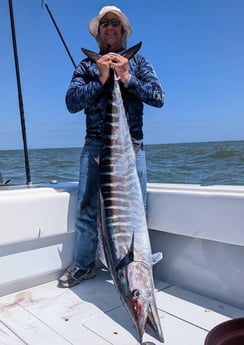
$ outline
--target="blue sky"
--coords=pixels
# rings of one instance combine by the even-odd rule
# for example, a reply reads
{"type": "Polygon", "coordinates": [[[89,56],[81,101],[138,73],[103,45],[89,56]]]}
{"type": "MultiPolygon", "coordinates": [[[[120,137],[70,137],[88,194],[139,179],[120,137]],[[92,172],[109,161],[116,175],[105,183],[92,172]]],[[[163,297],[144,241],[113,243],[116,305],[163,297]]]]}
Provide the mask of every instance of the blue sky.
{"type": "MultiPolygon", "coordinates": [[[[74,59],[78,63],[83,57],[80,47],[97,50],[96,42],[87,30],[87,22],[96,15],[102,6],[112,4],[121,8],[129,18],[134,31],[127,44],[131,46],[139,41],[143,42],[141,52],[153,65],[164,88],[166,95],[165,107],[158,109],[146,106],[144,117],[144,135],[146,144],[230,140],[244,140],[244,47],[243,43],[244,31],[244,0],[153,0],[149,1],[135,0],[94,1],[72,0],[46,0],[48,5],[61,31],[74,59]]],[[[73,67],[45,8],[41,6],[41,0],[13,0],[16,30],[28,144],[29,148],[70,147],[78,147],[83,145],[85,132],[85,115],[81,112],[75,115],[68,112],[64,103],[65,94],[73,72],[73,67]]],[[[0,0],[0,90],[1,94],[0,111],[0,149],[15,149],[23,147],[22,143],[17,91],[9,17],[8,0],[0,0]]]]}

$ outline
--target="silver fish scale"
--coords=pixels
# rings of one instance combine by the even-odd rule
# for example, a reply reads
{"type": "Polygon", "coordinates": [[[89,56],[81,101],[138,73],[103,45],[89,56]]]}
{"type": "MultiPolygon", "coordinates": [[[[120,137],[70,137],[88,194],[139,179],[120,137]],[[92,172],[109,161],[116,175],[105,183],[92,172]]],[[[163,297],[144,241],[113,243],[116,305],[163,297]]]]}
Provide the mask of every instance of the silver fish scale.
{"type": "Polygon", "coordinates": [[[151,253],[150,243],[148,235],[145,213],[140,185],[136,168],[135,155],[130,135],[123,104],[118,81],[115,79],[111,102],[111,112],[105,117],[103,141],[103,146],[100,158],[100,180],[101,190],[103,197],[107,229],[112,240],[110,243],[114,246],[113,251],[115,262],[119,262],[128,253],[134,234],[135,244],[138,249],[134,248],[140,258],[151,261],[151,258],[148,257],[151,253]]]}

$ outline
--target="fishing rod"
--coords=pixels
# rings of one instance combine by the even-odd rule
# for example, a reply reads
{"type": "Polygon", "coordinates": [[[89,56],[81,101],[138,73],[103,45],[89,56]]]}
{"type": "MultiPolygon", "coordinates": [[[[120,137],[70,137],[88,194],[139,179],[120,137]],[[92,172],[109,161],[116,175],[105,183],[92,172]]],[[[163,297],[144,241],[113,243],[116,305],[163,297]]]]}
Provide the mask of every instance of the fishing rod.
{"type": "Polygon", "coordinates": [[[13,9],[12,0],[9,0],[9,10],[11,26],[12,35],[12,39],[14,54],[15,66],[17,83],[18,93],[19,106],[21,125],[24,150],[25,165],[26,175],[26,183],[27,185],[31,185],[31,177],[29,159],[28,154],[28,150],[26,132],[25,119],[23,101],[21,85],[20,73],[19,68],[18,55],[16,37],[15,31],[14,14],[13,9]]]}
{"type": "Polygon", "coordinates": [[[76,64],[69,50],[61,33],[51,12],[50,9],[47,4],[44,0],[42,0],[42,8],[44,3],[45,8],[46,8],[49,15],[55,27],[62,42],[68,55],[69,56],[74,67],[76,68],[76,64]]]}

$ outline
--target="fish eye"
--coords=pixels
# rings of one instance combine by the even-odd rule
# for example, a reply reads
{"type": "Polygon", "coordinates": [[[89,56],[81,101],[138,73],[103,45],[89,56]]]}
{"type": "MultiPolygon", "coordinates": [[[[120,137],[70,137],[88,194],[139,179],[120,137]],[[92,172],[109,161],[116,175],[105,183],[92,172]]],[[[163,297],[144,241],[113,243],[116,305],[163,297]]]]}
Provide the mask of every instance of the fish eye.
{"type": "Polygon", "coordinates": [[[140,291],[137,289],[136,289],[132,291],[132,296],[138,298],[140,295],[140,291]]]}

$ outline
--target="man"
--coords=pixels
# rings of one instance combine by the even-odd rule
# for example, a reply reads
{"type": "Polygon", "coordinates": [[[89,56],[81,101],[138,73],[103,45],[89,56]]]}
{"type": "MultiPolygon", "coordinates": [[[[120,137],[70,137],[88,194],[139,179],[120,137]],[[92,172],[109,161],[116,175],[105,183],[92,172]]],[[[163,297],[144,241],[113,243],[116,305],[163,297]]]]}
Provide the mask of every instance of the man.
{"type": "Polygon", "coordinates": [[[145,154],[143,146],[143,134],[142,130],[143,120],[143,102],[156,107],[162,107],[164,102],[164,93],[153,68],[145,58],[137,54],[129,61],[124,57],[120,55],[126,48],[128,39],[132,31],[127,17],[120,9],[114,6],[104,6],[98,15],[89,22],[88,27],[91,35],[95,37],[100,49],[101,58],[95,63],[88,59],[82,60],[75,71],[66,95],[67,108],[72,114],[84,109],[86,116],[86,133],[85,144],[81,154],[77,209],[75,243],[73,263],[59,279],[59,287],[70,287],[95,276],[94,264],[96,255],[97,243],[97,185],[99,173],[97,164],[93,158],[99,156],[103,132],[103,121],[106,110],[107,96],[106,82],[109,77],[109,72],[111,68],[115,70],[120,82],[121,91],[129,127],[136,154],[136,164],[144,201],[146,207],[146,168],[145,154]]]}

